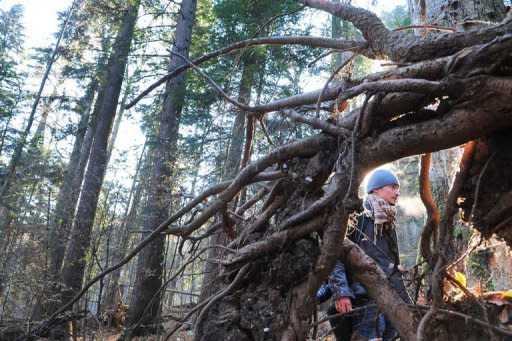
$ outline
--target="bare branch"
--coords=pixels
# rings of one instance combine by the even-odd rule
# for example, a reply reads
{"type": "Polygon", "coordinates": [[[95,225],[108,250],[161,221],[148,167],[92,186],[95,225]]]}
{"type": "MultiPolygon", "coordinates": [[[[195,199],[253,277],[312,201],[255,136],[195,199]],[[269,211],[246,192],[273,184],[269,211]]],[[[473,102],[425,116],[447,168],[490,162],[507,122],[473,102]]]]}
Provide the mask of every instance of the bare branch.
{"type": "MultiPolygon", "coordinates": [[[[377,139],[367,138],[362,144],[360,152],[360,161],[370,166],[374,166],[404,157],[448,148],[462,144],[479,136],[484,136],[508,126],[512,125],[512,104],[503,97],[488,94],[487,107],[483,108],[478,104],[479,98],[452,109],[443,116],[414,124],[413,130],[411,126],[396,127],[380,134],[377,139]]],[[[482,87],[482,82],[474,79],[471,86],[482,95],[490,91],[482,87]]]]}
{"type": "MultiPolygon", "coordinates": [[[[305,46],[337,49],[344,50],[342,49],[359,48],[365,46],[365,42],[355,41],[343,41],[336,39],[317,37],[290,36],[286,37],[268,37],[256,38],[237,42],[200,57],[192,60],[192,65],[198,65],[214,58],[234,52],[238,50],[246,48],[250,46],[267,45],[300,45],[305,46]]],[[[171,79],[180,73],[190,68],[190,65],[183,65],[173,70],[150,86],[136,97],[136,98],[126,105],[126,109],[129,109],[138,103],[143,98],[160,85],[164,84],[167,80],[171,79]]]]}
{"type": "MultiPolygon", "coordinates": [[[[316,291],[322,282],[328,275],[341,255],[341,248],[339,247],[342,242],[345,235],[348,215],[338,204],[329,213],[324,231],[323,246],[320,250],[320,254],[315,264],[313,271],[310,272],[307,279],[298,286],[293,289],[291,295],[291,307],[290,325],[283,335],[282,340],[295,340],[299,339],[299,335],[304,335],[304,322],[309,320],[310,312],[316,308],[316,300],[314,299],[316,291]]],[[[335,175],[340,178],[335,182],[341,185],[341,196],[348,185],[348,180],[346,176],[340,175],[335,175]]]]}
{"type": "Polygon", "coordinates": [[[397,80],[379,80],[381,81],[363,83],[353,87],[345,91],[339,96],[338,101],[344,101],[366,92],[415,92],[434,95],[442,93],[445,89],[443,83],[439,82],[414,79],[401,79],[397,80]]]}
{"type": "MultiPolygon", "coordinates": [[[[86,283],[78,293],[68,302],[52,314],[47,320],[48,321],[54,320],[62,313],[70,309],[74,303],[78,301],[87,291],[90,287],[110,273],[120,268],[127,263],[134,257],[147,245],[156,238],[160,236],[163,231],[173,222],[178,219],[200,203],[206,198],[222,191],[222,190],[230,186],[231,180],[211,187],[193,200],[187,205],[163,222],[143,240],[127,255],[117,263],[106,269],[86,283]]],[[[252,182],[276,179],[276,174],[279,178],[281,172],[275,172],[271,173],[263,173],[252,178],[252,182]]]]}
{"type": "Polygon", "coordinates": [[[296,111],[292,109],[286,109],[280,112],[286,115],[297,121],[305,123],[309,125],[314,128],[320,129],[330,135],[335,136],[340,136],[345,137],[350,136],[350,130],[340,127],[338,127],[326,121],[313,117],[305,115],[302,115],[296,111]]]}
{"type": "Polygon", "coordinates": [[[251,207],[265,196],[270,191],[268,187],[264,187],[257,193],[243,204],[242,206],[238,208],[236,212],[237,214],[242,215],[251,207]]]}
{"type": "MultiPolygon", "coordinates": [[[[308,206],[305,210],[290,217],[280,224],[278,228],[279,230],[286,229],[296,225],[313,218],[324,210],[330,205],[338,199],[342,192],[342,188],[340,186],[332,185],[327,190],[326,194],[312,204],[308,206]]],[[[337,183],[334,180],[333,183],[337,183]]]]}
{"type": "Polygon", "coordinates": [[[407,31],[405,30],[418,29],[424,29],[433,30],[441,32],[456,32],[456,29],[452,27],[446,27],[435,25],[412,25],[408,26],[400,27],[392,30],[394,31],[392,32],[407,31]]]}
{"type": "Polygon", "coordinates": [[[477,31],[470,31],[454,33],[448,33],[419,37],[406,35],[402,32],[395,32],[389,31],[375,14],[366,10],[348,5],[327,0],[298,0],[302,3],[310,7],[322,10],[351,23],[362,32],[370,47],[367,54],[380,59],[390,59],[397,62],[420,61],[450,55],[467,47],[491,41],[497,37],[503,36],[511,32],[512,21],[506,21],[493,27],[477,31]]]}
{"type": "Polygon", "coordinates": [[[313,232],[318,230],[323,227],[326,217],[320,216],[313,219],[291,229],[274,233],[262,241],[252,243],[242,248],[236,252],[236,254],[228,256],[228,258],[221,263],[227,266],[248,261],[248,260],[270,254],[284,247],[288,243],[308,235],[313,232]]]}
{"type": "Polygon", "coordinates": [[[222,90],[220,86],[210,77],[199,68],[195,65],[186,57],[176,52],[172,51],[171,50],[171,54],[178,56],[203,78],[207,80],[208,83],[226,100],[230,103],[236,106],[240,109],[244,111],[255,111],[254,107],[244,104],[233,99],[226,93],[222,90]]]}
{"type": "MultiPolygon", "coordinates": [[[[438,312],[440,314],[446,314],[458,317],[464,320],[465,321],[469,321],[478,325],[483,326],[481,327],[491,328],[495,331],[501,333],[499,334],[505,335],[511,337],[512,335],[512,331],[510,331],[504,328],[500,328],[494,325],[490,325],[490,324],[484,321],[462,313],[446,309],[439,309],[438,312]]],[[[415,307],[417,307],[421,309],[429,309],[429,307],[428,306],[420,305],[415,305],[415,307]]]]}
{"type": "Polygon", "coordinates": [[[428,261],[432,255],[431,245],[432,237],[436,235],[439,222],[439,212],[436,204],[433,199],[432,193],[430,187],[430,181],[429,177],[430,173],[431,153],[427,153],[421,156],[421,161],[419,181],[419,190],[421,199],[426,208],[428,217],[421,236],[420,246],[422,257],[428,261]]]}
{"type": "Polygon", "coordinates": [[[249,163],[252,152],[253,146],[255,122],[256,118],[255,116],[248,116],[247,119],[245,135],[245,141],[244,148],[241,165],[241,168],[244,168],[249,163]]]}
{"type": "Polygon", "coordinates": [[[355,27],[359,29],[369,44],[370,48],[376,52],[382,51],[382,47],[373,45],[382,40],[389,42],[390,36],[390,32],[376,15],[372,12],[359,8],[345,4],[332,2],[325,0],[300,0],[298,1],[310,7],[320,9],[329,13],[341,19],[353,23],[355,27]]]}
{"type": "Polygon", "coordinates": [[[357,56],[364,50],[362,49],[357,51],[356,51],[345,61],[338,66],[325,83],[319,96],[318,97],[316,104],[316,116],[318,117],[319,115],[321,102],[323,101],[323,97],[326,90],[328,89],[329,85],[336,75],[344,68],[348,65],[352,63],[357,56]]]}
{"type": "Polygon", "coordinates": [[[184,226],[170,227],[166,233],[185,236],[197,229],[201,226],[217,212],[225,206],[248,182],[251,179],[263,170],[280,161],[286,160],[295,157],[309,157],[315,154],[321,150],[331,149],[335,143],[332,138],[324,136],[315,136],[275,149],[262,158],[250,164],[242,170],[239,174],[223,192],[219,194],[219,198],[211,204],[192,222],[184,226]]]}
{"type": "Polygon", "coordinates": [[[260,231],[269,220],[277,211],[281,207],[285,200],[283,196],[279,196],[274,199],[271,204],[267,207],[260,213],[255,221],[251,222],[249,226],[245,227],[241,234],[239,238],[231,243],[230,246],[239,245],[242,243],[247,236],[254,232],[260,231]]]}
{"type": "Polygon", "coordinates": [[[417,322],[411,310],[391,286],[385,274],[376,263],[359,248],[359,246],[346,238],[343,243],[344,260],[356,280],[364,285],[370,297],[376,302],[380,309],[384,312],[403,339],[412,341],[416,339],[415,333],[417,322]]]}
{"type": "Polygon", "coordinates": [[[354,186],[355,179],[356,165],[356,145],[359,138],[364,136],[360,136],[359,131],[362,118],[366,110],[368,102],[370,99],[371,95],[367,94],[363,103],[360,110],[353,128],[350,140],[351,153],[350,154],[350,173],[349,184],[344,197],[343,201],[345,209],[357,209],[357,207],[353,207],[353,204],[356,203],[360,205],[359,201],[360,201],[358,194],[358,184],[354,186]]]}

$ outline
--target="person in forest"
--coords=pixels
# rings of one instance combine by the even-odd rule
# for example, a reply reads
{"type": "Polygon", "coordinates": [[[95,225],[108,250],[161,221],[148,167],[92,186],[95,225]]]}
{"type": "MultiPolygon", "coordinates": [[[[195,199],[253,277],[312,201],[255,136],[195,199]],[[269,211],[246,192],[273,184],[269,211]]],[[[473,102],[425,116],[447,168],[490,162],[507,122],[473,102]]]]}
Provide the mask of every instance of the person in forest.
{"type": "MultiPolygon", "coordinates": [[[[386,169],[377,169],[370,175],[366,189],[367,196],[364,201],[364,211],[358,216],[357,225],[350,229],[348,237],[360,247],[374,260],[388,277],[402,299],[407,303],[411,302],[404,285],[399,268],[399,255],[395,227],[396,209],[395,205],[399,196],[399,181],[394,173],[386,169]]],[[[398,335],[384,314],[380,313],[374,301],[368,297],[365,289],[360,283],[353,281],[343,262],[338,261],[335,266],[326,283],[317,292],[318,302],[325,301],[328,296],[334,295],[334,303],[327,311],[328,315],[339,313],[349,313],[354,307],[363,308],[347,316],[335,317],[330,320],[337,341],[360,340],[394,340],[398,335]]]]}

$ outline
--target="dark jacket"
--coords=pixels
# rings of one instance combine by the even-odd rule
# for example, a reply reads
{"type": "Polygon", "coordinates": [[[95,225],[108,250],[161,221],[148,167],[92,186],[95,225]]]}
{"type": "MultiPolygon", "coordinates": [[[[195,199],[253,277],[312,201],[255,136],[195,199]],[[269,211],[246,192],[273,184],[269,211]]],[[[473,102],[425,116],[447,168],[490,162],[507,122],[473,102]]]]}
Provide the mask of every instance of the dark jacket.
{"type": "MultiPolygon", "coordinates": [[[[406,291],[400,272],[397,268],[399,264],[399,255],[396,232],[395,229],[385,229],[382,233],[382,235],[374,236],[374,220],[367,215],[364,211],[358,218],[357,228],[350,232],[349,238],[360,247],[369,256],[373,259],[390,279],[392,285],[397,291],[404,301],[409,303],[410,299],[406,291]]],[[[345,270],[345,265],[339,260],[329,277],[328,282],[335,299],[345,296],[353,298],[367,296],[366,291],[360,283],[352,280],[345,270]]]]}

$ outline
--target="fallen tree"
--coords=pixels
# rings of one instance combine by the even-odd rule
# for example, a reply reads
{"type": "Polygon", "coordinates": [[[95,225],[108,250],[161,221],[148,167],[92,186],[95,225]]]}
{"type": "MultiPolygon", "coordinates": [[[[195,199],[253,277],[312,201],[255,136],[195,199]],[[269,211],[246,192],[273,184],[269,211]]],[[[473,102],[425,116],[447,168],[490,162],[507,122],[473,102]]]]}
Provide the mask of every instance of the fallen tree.
{"type": "MultiPolygon", "coordinates": [[[[101,277],[129,261],[144,245],[161,233],[174,234],[194,243],[207,238],[214,230],[223,229],[232,239],[231,244],[215,246],[224,250],[215,295],[195,306],[187,317],[197,314],[196,340],[239,339],[263,339],[304,340],[308,334],[312,315],[316,305],[314,293],[340,256],[345,255],[347,262],[367,285],[369,293],[389,316],[404,340],[414,340],[431,318],[438,312],[442,291],[435,292],[437,299],[426,319],[395,297],[369,260],[344,239],[349,215],[361,208],[357,190],[364,175],[375,167],[407,156],[433,152],[476,141],[476,153],[464,160],[465,175],[452,195],[453,206],[440,221],[436,235],[450,239],[452,218],[459,205],[465,211],[465,218],[486,235],[497,234],[512,245],[512,205],[508,199],[512,190],[510,134],[512,123],[512,21],[508,20],[478,31],[416,36],[388,30],[372,12],[324,0],[300,0],[305,5],[325,11],[351,22],[362,32],[364,40],[357,42],[315,41],[315,46],[351,48],[354,54],[393,61],[397,66],[387,71],[325,85],[324,89],[256,106],[243,105],[228,98],[232,104],[254,116],[276,111],[319,130],[319,134],[277,148],[258,160],[248,164],[232,181],[211,188],[164,222],[123,261],[102,273],[101,277]],[[301,106],[316,105],[317,112],[323,102],[333,107],[362,95],[364,102],[358,109],[337,115],[337,119],[321,120],[301,106]],[[238,195],[253,183],[271,179],[271,188],[241,207],[236,206],[238,195]],[[195,210],[206,197],[209,204],[184,225],[174,225],[179,218],[195,210]],[[318,243],[316,235],[321,235],[322,243],[318,243]],[[257,209],[249,210],[250,205],[256,205],[257,209]]],[[[310,39],[288,41],[276,38],[256,40],[238,44],[187,63],[163,78],[142,95],[184,69],[191,68],[216,85],[200,68],[200,63],[225,53],[252,45],[275,43],[312,43],[310,39]]],[[[432,283],[442,283],[448,242],[433,241],[428,260],[432,283]]],[[[56,313],[53,318],[70,308],[71,302],[56,313]]],[[[74,301],[90,286],[90,281],[74,301]]],[[[168,339],[180,325],[167,334],[168,339]]],[[[494,333],[501,328],[494,326],[494,333]]]]}

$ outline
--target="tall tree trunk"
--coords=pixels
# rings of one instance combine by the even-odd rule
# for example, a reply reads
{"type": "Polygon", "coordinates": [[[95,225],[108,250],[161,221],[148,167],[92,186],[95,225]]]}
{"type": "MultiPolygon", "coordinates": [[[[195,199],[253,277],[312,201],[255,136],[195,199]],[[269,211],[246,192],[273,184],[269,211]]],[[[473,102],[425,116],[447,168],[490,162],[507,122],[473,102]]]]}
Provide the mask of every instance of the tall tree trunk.
{"type": "Polygon", "coordinates": [[[90,122],[90,112],[98,84],[97,80],[93,80],[89,85],[84,96],[79,102],[77,106],[76,111],[82,115],[76,132],[74,145],[69,162],[63,177],[63,182],[57,198],[56,206],[50,228],[50,234],[48,237],[48,243],[51,254],[50,260],[49,275],[51,279],[56,277],[61,267],[65,249],[65,245],[62,241],[67,239],[76,206],[79,189],[82,182],[86,163],[83,159],[87,159],[89,154],[91,142],[92,138],[86,139],[86,134],[92,135],[95,129],[90,122]],[[82,153],[82,159],[80,163],[82,153]]]}
{"type": "MultiPolygon", "coordinates": [[[[423,25],[427,24],[427,9],[425,0],[408,0],[409,11],[411,14],[413,24],[418,25],[423,25]]],[[[417,35],[424,35],[427,33],[425,29],[416,29],[415,31],[417,35]]]]}
{"type": "MultiPolygon", "coordinates": [[[[44,145],[44,134],[47,124],[48,117],[51,106],[55,99],[51,97],[46,104],[45,104],[35,132],[29,143],[28,150],[28,155],[34,155],[31,153],[36,153],[41,152],[40,147],[44,145]]],[[[55,91],[54,94],[55,96],[55,91]]]]}
{"type": "MultiPolygon", "coordinates": [[[[127,79],[127,84],[125,89],[123,95],[118,111],[115,118],[114,124],[112,129],[112,133],[108,143],[107,154],[106,152],[107,158],[107,164],[109,163],[115,144],[124,113],[127,99],[130,92],[131,84],[129,79],[127,79]]],[[[126,76],[128,75],[128,70],[125,70],[126,76]]]]}
{"type": "Polygon", "coordinates": [[[108,83],[103,80],[103,75],[107,72],[106,57],[107,51],[111,49],[109,40],[105,38],[102,42],[102,46],[104,53],[98,59],[98,65],[95,77],[91,81],[84,96],[79,102],[75,110],[81,114],[81,120],[79,124],[73,150],[55,208],[54,219],[51,231],[51,240],[57,243],[55,250],[52,250],[51,269],[53,272],[53,276],[57,276],[60,271],[64,257],[65,249],[67,242],[62,244],[62,240],[68,240],[76,210],[85,173],[90,154],[92,144],[98,123],[99,112],[108,83]]]}
{"type": "MultiPolygon", "coordinates": [[[[176,150],[181,112],[184,100],[185,82],[185,73],[181,74],[167,82],[163,110],[161,114],[158,139],[153,145],[153,153],[154,157],[148,189],[148,199],[145,210],[145,232],[143,238],[149,234],[149,230],[154,230],[168,216],[169,206],[169,191],[172,187],[171,179],[176,158],[176,150]]],[[[160,328],[159,313],[161,304],[163,267],[165,246],[165,237],[163,236],[148,244],[141,252],[138,259],[136,278],[128,315],[127,340],[133,335],[145,335],[159,332],[160,328]]],[[[196,0],[184,0],[181,5],[175,36],[175,41],[172,52],[188,58],[192,29],[195,20],[196,0]]],[[[169,71],[186,62],[176,54],[172,54],[169,71]]]]}
{"type": "Polygon", "coordinates": [[[47,241],[49,257],[46,277],[47,279],[46,287],[34,308],[31,318],[33,320],[39,320],[52,311],[56,309],[56,303],[52,298],[59,290],[59,273],[64,256],[67,238],[71,227],[71,223],[74,216],[80,188],[83,178],[92,140],[92,135],[95,129],[93,122],[89,123],[90,113],[98,83],[95,79],[89,85],[84,96],[80,100],[77,104],[75,111],[81,115],[81,118],[75,135],[75,139],[72,152],[66,169],[63,176],[63,181],[56,202],[54,211],[50,219],[48,230],[47,241]],[[85,137],[89,134],[89,138],[85,137]]]}
{"type": "Polygon", "coordinates": [[[426,4],[426,19],[429,24],[437,24],[443,26],[455,27],[459,31],[473,30],[478,28],[487,27],[493,23],[501,22],[506,14],[504,1],[500,0],[485,0],[479,1],[461,0],[435,0],[433,1],[424,1],[426,4]]]}
{"type": "MultiPolygon", "coordinates": [[[[244,142],[244,136],[247,113],[238,110],[232,127],[230,142],[223,174],[223,180],[232,179],[239,171],[242,157],[242,153],[244,142]]],[[[243,69],[239,88],[238,101],[245,104],[249,104],[251,97],[251,92],[256,80],[257,74],[257,70],[260,66],[259,64],[260,60],[254,56],[250,55],[245,55],[243,58],[243,69]]]]}
{"type": "Polygon", "coordinates": [[[97,111],[98,124],[95,133],[86,174],[76,218],[67,247],[61,272],[61,279],[65,289],[62,293],[63,302],[68,302],[81,287],[86,260],[86,254],[89,248],[91,231],[93,226],[97,205],[106,167],[106,152],[108,140],[116,111],[125,69],[135,26],[140,0],[128,2],[126,14],[123,18],[114,44],[113,51],[109,59],[106,83],[103,94],[98,96],[97,111]]]}
{"type": "Polygon", "coordinates": [[[13,114],[11,112],[8,117],[4,127],[0,138],[0,156],[1,156],[3,152],[6,139],[7,133],[9,130],[10,124],[13,118],[13,114]]]}

